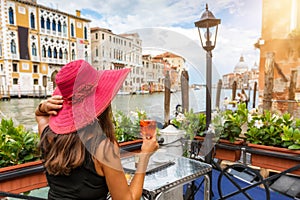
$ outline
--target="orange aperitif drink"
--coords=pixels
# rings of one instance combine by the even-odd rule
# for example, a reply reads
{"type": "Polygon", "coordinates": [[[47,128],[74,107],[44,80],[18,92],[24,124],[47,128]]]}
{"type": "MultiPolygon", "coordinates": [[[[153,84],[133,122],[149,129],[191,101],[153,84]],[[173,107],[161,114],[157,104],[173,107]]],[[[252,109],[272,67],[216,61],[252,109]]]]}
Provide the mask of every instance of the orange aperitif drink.
{"type": "Polygon", "coordinates": [[[147,139],[152,138],[156,131],[156,121],[154,120],[140,120],[140,127],[141,135],[147,138],[147,139]]]}

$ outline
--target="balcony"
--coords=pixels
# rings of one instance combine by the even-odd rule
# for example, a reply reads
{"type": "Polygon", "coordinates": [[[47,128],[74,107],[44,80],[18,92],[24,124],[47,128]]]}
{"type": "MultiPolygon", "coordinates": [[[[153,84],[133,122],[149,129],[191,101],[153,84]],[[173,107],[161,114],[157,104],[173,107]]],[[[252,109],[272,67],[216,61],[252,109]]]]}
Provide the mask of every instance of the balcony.
{"type": "Polygon", "coordinates": [[[40,61],[39,56],[31,56],[31,60],[35,62],[39,62],[40,61]]]}
{"type": "Polygon", "coordinates": [[[19,60],[19,55],[17,54],[11,54],[12,59],[15,60],[19,60]]]}

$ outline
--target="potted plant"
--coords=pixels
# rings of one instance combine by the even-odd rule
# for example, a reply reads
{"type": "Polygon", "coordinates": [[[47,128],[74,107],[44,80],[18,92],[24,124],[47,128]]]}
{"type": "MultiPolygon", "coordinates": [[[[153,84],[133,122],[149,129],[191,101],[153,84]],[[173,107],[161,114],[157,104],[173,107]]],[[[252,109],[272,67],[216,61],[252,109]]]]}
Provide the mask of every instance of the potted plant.
{"type": "MultiPolygon", "coordinates": [[[[266,111],[262,114],[254,114],[249,122],[247,133],[245,133],[248,149],[251,154],[251,164],[259,167],[281,171],[287,170],[288,169],[299,164],[299,159],[300,151],[291,149],[298,149],[299,141],[299,119],[293,120],[290,115],[291,114],[286,113],[282,115],[279,115],[275,113],[271,113],[270,111],[266,111]]],[[[300,174],[300,169],[291,173],[300,174]]]]}
{"type": "Polygon", "coordinates": [[[192,140],[196,139],[197,140],[203,140],[205,134],[206,122],[206,115],[203,113],[195,113],[192,108],[190,111],[184,113],[180,113],[175,117],[177,118],[172,119],[170,123],[180,130],[183,130],[185,133],[185,141],[183,147],[183,156],[188,157],[190,156],[191,150],[192,140]]]}
{"type": "Polygon", "coordinates": [[[203,136],[205,135],[206,121],[206,115],[203,113],[195,113],[192,108],[189,112],[185,112],[184,114],[179,113],[176,118],[172,119],[171,122],[174,126],[181,130],[184,130],[186,133],[186,138],[192,140],[193,140],[195,136],[203,136]]]}
{"type": "Polygon", "coordinates": [[[37,134],[26,130],[22,125],[15,126],[12,119],[2,119],[0,126],[0,191],[16,193],[26,192],[31,190],[47,186],[47,181],[44,172],[42,164],[40,160],[40,154],[37,145],[39,141],[39,138],[37,134]]]}
{"type": "Polygon", "coordinates": [[[242,129],[243,126],[247,123],[248,115],[248,110],[245,103],[240,103],[235,111],[230,110],[226,110],[221,113],[223,117],[223,121],[222,125],[223,129],[220,132],[220,139],[228,140],[232,143],[236,142],[236,141],[241,139],[242,129]]]}
{"type": "Polygon", "coordinates": [[[284,126],[283,129],[283,134],[281,134],[281,138],[283,142],[282,145],[283,147],[287,147],[288,149],[295,150],[300,150],[300,119],[296,119],[292,125],[290,126],[284,126]]]}
{"type": "Polygon", "coordinates": [[[117,111],[114,115],[114,119],[115,131],[116,137],[122,150],[125,152],[139,151],[142,143],[142,140],[140,134],[140,120],[145,119],[147,119],[147,115],[144,111],[140,111],[138,109],[136,112],[132,112],[130,117],[126,115],[121,111],[117,111]]]}
{"type": "Polygon", "coordinates": [[[244,141],[241,137],[242,131],[242,127],[246,124],[248,115],[246,104],[242,103],[237,105],[237,110],[233,111],[232,110],[218,111],[213,113],[210,128],[219,139],[217,144],[216,142],[216,149],[214,157],[222,160],[226,160],[234,162],[240,159],[241,153],[241,147],[244,141]]]}
{"type": "MultiPolygon", "coordinates": [[[[245,105],[239,106],[238,110],[234,112],[229,110],[227,111],[222,111],[218,110],[213,113],[211,123],[208,130],[214,134],[214,138],[218,141],[216,145],[216,149],[214,157],[223,160],[235,161],[240,158],[241,152],[240,148],[235,148],[238,143],[240,146],[243,141],[236,142],[241,132],[241,127],[245,122],[247,118],[247,110],[245,105]]],[[[195,139],[202,143],[204,140],[206,124],[206,118],[205,114],[201,113],[194,113],[192,109],[190,112],[187,112],[182,115],[177,116],[177,118],[171,121],[174,125],[181,129],[186,131],[187,138],[191,140],[195,139]]]]}
{"type": "Polygon", "coordinates": [[[251,116],[248,123],[248,129],[246,133],[245,132],[246,140],[249,143],[255,144],[259,144],[271,146],[276,146],[280,147],[281,146],[283,142],[281,138],[281,134],[283,133],[283,126],[288,126],[288,127],[292,124],[293,120],[291,118],[290,114],[286,113],[287,114],[280,115],[272,113],[270,111],[266,111],[262,114],[260,114],[256,113],[251,116]]]}

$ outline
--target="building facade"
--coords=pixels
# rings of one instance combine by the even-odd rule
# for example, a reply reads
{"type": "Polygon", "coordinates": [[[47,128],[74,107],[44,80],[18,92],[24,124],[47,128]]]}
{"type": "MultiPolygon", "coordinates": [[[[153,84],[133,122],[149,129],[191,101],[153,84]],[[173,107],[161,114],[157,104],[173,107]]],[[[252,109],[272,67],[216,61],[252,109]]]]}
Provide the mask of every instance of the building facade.
{"type": "Polygon", "coordinates": [[[169,52],[165,52],[154,57],[154,59],[158,60],[162,60],[164,63],[164,74],[168,71],[170,76],[171,84],[171,91],[176,91],[181,89],[181,74],[185,66],[185,59],[182,57],[175,54],[169,52]]]}
{"type": "Polygon", "coordinates": [[[234,88],[233,87],[234,81],[236,85],[237,90],[238,89],[249,89],[253,90],[255,82],[258,83],[259,71],[256,63],[252,66],[254,67],[249,68],[247,64],[246,64],[243,56],[241,56],[237,64],[235,65],[233,73],[231,73],[223,75],[222,80],[223,88],[230,89],[234,88]]]}
{"type": "Polygon", "coordinates": [[[40,5],[34,0],[1,0],[0,3],[0,46],[0,91],[2,96],[10,95],[11,96],[36,96],[51,95],[55,86],[55,76],[59,69],[65,64],[73,60],[82,59],[91,60],[90,33],[90,20],[80,17],[80,11],[76,11],[76,15],[73,15],[40,5]]]}
{"type": "MultiPolygon", "coordinates": [[[[272,101],[272,108],[283,112],[288,111],[289,102],[299,98],[300,86],[299,69],[300,71],[300,1],[298,0],[272,1],[274,0],[262,0],[262,25],[261,36],[255,45],[260,50],[259,79],[259,88],[260,104],[263,105],[268,102],[272,101]],[[267,95],[265,88],[269,88],[273,94],[267,95]],[[265,79],[271,77],[272,82],[265,79]]],[[[295,108],[290,109],[297,111],[297,103],[294,103],[295,108]]]]}
{"type": "Polygon", "coordinates": [[[140,89],[142,92],[145,91],[149,91],[150,93],[155,92],[160,92],[164,90],[164,85],[165,75],[164,71],[166,63],[162,60],[153,58],[152,56],[148,54],[149,55],[143,55],[143,62],[142,60],[143,66],[143,76],[142,83],[140,89]]]}
{"type": "Polygon", "coordinates": [[[139,89],[142,83],[143,76],[142,59],[142,42],[137,33],[129,34],[114,34],[111,30],[97,27],[93,27],[91,30],[92,52],[92,65],[99,70],[108,69],[112,69],[131,68],[131,72],[126,79],[122,88],[121,87],[121,92],[126,93],[131,93],[139,89]]]}

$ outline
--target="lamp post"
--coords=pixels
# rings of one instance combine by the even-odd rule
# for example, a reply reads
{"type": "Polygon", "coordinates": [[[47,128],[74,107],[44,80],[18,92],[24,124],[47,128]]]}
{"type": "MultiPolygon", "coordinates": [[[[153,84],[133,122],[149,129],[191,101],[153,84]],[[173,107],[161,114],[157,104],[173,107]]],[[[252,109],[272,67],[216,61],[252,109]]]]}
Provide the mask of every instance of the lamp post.
{"type": "Polygon", "coordinates": [[[212,80],[211,82],[212,74],[212,53],[211,51],[215,48],[217,35],[218,27],[221,21],[220,19],[216,19],[212,13],[212,12],[208,10],[208,6],[206,3],[206,9],[203,13],[200,20],[196,22],[195,21],[195,25],[198,29],[199,34],[202,47],[207,52],[206,55],[206,128],[207,130],[211,120],[211,96],[212,80]]]}
{"type": "MultiPolygon", "coordinates": [[[[211,107],[212,77],[212,50],[215,48],[218,28],[218,26],[221,22],[221,20],[220,19],[216,19],[212,12],[208,10],[208,6],[206,3],[206,10],[203,12],[201,17],[199,21],[195,22],[195,25],[198,29],[199,34],[202,47],[206,52],[206,130],[208,130],[209,125],[211,121],[211,107]]],[[[205,162],[209,164],[211,164],[212,158],[212,149],[210,149],[208,154],[205,157],[205,162]]],[[[208,131],[206,136],[208,140],[209,144],[208,148],[212,148],[212,136],[208,131]]],[[[210,191],[212,187],[212,174],[210,171],[209,175],[210,179],[208,187],[210,191]]],[[[209,195],[210,195],[209,199],[211,199],[211,193],[209,190],[209,195]]]]}

